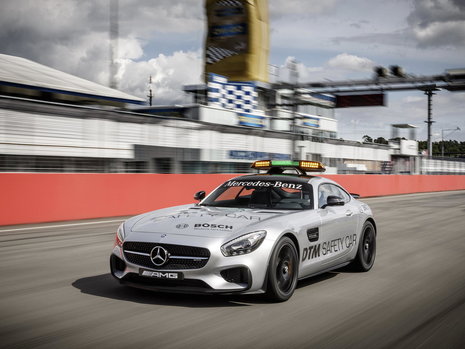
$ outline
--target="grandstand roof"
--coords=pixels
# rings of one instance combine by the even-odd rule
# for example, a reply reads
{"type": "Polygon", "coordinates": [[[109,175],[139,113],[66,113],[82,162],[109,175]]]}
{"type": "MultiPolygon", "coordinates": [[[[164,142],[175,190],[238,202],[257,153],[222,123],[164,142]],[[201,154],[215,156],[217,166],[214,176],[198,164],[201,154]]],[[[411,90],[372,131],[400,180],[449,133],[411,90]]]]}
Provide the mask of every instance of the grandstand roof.
{"type": "Polygon", "coordinates": [[[99,100],[104,100],[122,103],[145,104],[144,100],[126,93],[98,84],[46,66],[27,59],[15,56],[0,54],[0,85],[10,86],[34,90],[71,95],[99,100]]]}

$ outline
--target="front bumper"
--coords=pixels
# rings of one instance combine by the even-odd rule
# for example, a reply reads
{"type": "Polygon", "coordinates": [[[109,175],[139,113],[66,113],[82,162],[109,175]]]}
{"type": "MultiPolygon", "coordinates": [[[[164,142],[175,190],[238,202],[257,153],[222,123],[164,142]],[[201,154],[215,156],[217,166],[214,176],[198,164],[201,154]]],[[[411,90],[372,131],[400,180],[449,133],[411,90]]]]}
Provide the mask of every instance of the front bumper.
{"type": "MultiPolygon", "coordinates": [[[[182,280],[174,280],[148,277],[139,275],[141,273],[128,272],[121,278],[116,275],[120,272],[117,266],[125,262],[113,254],[110,259],[110,263],[112,275],[122,284],[129,286],[153,291],[175,293],[208,294],[228,294],[246,292],[252,284],[252,277],[249,269],[245,267],[226,269],[225,271],[236,269],[240,269],[246,276],[239,285],[243,286],[239,289],[237,288],[225,289],[214,289],[202,280],[196,279],[183,278],[182,280]]],[[[147,270],[147,268],[142,269],[147,270]]]]}
{"type": "Polygon", "coordinates": [[[250,254],[230,257],[223,257],[218,246],[207,246],[211,253],[209,260],[203,267],[195,269],[171,269],[153,267],[149,268],[145,265],[134,264],[129,261],[119,246],[114,247],[110,260],[111,274],[122,284],[139,288],[163,292],[210,294],[255,293],[262,293],[267,271],[269,252],[272,246],[270,242],[264,241],[260,248],[250,254]],[[165,278],[142,276],[141,270],[153,271],[155,274],[182,273],[182,279],[176,280],[165,278]]]}

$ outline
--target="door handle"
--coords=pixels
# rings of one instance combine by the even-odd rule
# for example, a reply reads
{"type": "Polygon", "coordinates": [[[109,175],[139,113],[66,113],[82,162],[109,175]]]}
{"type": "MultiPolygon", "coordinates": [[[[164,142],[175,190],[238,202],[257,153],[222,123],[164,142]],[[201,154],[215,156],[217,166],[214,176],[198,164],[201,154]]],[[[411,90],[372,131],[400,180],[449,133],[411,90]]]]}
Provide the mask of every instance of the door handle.
{"type": "Polygon", "coordinates": [[[353,212],[349,210],[347,210],[345,214],[347,216],[352,216],[353,214],[353,212]]]}

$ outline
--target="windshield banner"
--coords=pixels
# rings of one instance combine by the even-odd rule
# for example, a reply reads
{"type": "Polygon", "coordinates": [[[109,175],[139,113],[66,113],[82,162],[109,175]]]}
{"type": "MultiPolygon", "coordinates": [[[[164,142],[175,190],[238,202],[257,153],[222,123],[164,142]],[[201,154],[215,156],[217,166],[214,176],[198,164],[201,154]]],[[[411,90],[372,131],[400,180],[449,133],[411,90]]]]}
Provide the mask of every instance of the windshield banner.
{"type": "Polygon", "coordinates": [[[298,190],[302,189],[302,184],[285,182],[279,181],[263,181],[259,180],[255,181],[236,181],[232,180],[232,181],[225,182],[224,187],[238,187],[242,186],[247,187],[266,187],[283,188],[294,189],[298,190]]]}

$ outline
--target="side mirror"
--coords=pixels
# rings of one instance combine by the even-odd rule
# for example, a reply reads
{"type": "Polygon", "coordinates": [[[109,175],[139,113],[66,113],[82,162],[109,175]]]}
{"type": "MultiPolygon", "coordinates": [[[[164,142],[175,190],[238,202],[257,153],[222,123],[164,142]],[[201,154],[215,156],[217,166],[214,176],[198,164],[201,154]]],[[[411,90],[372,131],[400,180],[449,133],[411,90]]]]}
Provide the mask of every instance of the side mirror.
{"type": "Polygon", "coordinates": [[[360,195],[355,193],[350,193],[351,196],[355,199],[359,199],[360,197],[360,195]]]}
{"type": "Polygon", "coordinates": [[[200,201],[204,199],[206,194],[205,191],[200,191],[196,193],[195,192],[194,198],[195,200],[200,201]]]}
{"type": "Polygon", "coordinates": [[[345,203],[343,199],[337,196],[333,196],[331,195],[327,197],[327,204],[322,208],[324,208],[327,206],[343,206],[345,203]]]}

